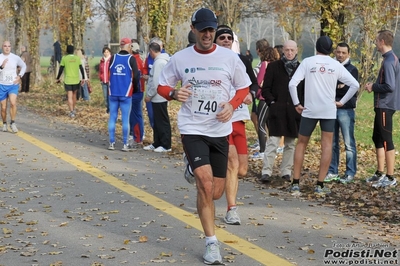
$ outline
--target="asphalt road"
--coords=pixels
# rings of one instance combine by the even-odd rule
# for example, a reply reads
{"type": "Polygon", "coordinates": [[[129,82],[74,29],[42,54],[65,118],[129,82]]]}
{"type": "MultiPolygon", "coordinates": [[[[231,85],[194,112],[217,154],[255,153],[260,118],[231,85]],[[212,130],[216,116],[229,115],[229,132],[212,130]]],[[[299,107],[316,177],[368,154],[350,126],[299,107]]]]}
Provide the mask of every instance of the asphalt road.
{"type": "MultiPolygon", "coordinates": [[[[202,257],[205,247],[200,222],[196,214],[196,188],[186,182],[183,177],[183,162],[171,154],[160,154],[141,150],[122,152],[118,143],[116,151],[109,151],[107,136],[89,130],[39,117],[20,107],[17,120],[20,133],[1,132],[0,159],[0,266],[48,265],[72,265],[76,266],[97,265],[203,265],[202,257]]],[[[378,249],[394,252],[399,248],[400,239],[388,239],[379,228],[369,226],[342,215],[320,201],[309,201],[302,198],[295,198],[285,191],[268,189],[249,180],[241,180],[239,186],[238,201],[242,224],[238,226],[225,225],[223,221],[227,205],[224,198],[216,202],[216,234],[222,245],[222,255],[226,264],[251,266],[256,265],[282,266],[289,265],[312,266],[328,265],[323,255],[343,257],[344,265],[355,264],[356,255],[347,255],[342,252],[378,249]]],[[[397,254],[392,254],[385,259],[397,259],[397,254]]]]}

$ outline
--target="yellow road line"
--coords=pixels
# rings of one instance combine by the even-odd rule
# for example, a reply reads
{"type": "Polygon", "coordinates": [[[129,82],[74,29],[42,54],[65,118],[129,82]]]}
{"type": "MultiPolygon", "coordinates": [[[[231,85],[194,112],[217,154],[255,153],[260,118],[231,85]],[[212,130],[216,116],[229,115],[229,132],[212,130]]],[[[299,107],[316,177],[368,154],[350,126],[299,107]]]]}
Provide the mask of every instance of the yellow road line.
{"type": "MultiPolygon", "coordinates": [[[[136,187],[118,179],[113,176],[102,171],[57,149],[21,131],[16,134],[23,139],[38,147],[62,160],[95,177],[148,204],[159,210],[164,212],[181,221],[202,232],[203,230],[199,219],[192,214],[177,207],[136,187]]],[[[286,260],[277,256],[272,253],[265,250],[227,231],[217,227],[217,236],[220,241],[253,259],[265,265],[276,266],[292,266],[293,264],[286,260]]]]}

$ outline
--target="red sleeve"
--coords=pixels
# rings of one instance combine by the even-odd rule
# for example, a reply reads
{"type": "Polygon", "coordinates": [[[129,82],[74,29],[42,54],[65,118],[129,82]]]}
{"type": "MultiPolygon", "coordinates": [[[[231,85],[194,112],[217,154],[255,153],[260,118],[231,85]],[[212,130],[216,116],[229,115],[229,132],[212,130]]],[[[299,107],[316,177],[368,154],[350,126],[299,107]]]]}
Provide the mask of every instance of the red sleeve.
{"type": "Polygon", "coordinates": [[[234,111],[241,103],[242,105],[244,98],[248,95],[249,91],[249,87],[246,87],[246,88],[238,90],[237,90],[235,95],[229,102],[233,107],[234,111]]]}
{"type": "Polygon", "coordinates": [[[149,74],[148,65],[148,58],[147,56],[143,65],[143,70],[142,74],[144,75],[148,75],[149,74]]]}
{"type": "Polygon", "coordinates": [[[161,96],[165,98],[165,99],[169,101],[174,99],[169,96],[169,95],[172,90],[175,90],[169,86],[158,85],[157,89],[157,93],[161,96]]]}
{"type": "Polygon", "coordinates": [[[136,58],[139,71],[143,74],[144,70],[144,66],[143,61],[140,57],[139,55],[138,57],[134,57],[136,58]]]}

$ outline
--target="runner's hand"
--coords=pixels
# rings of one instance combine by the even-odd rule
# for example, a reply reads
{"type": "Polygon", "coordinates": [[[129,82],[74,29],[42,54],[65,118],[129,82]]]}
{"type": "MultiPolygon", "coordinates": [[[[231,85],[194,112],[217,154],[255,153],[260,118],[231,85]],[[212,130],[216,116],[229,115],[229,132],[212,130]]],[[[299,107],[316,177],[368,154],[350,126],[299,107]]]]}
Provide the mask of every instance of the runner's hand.
{"type": "Polygon", "coordinates": [[[221,112],[219,112],[216,116],[218,121],[225,123],[230,121],[232,117],[234,110],[233,111],[233,106],[228,102],[222,102],[219,107],[222,108],[221,112]]]}
{"type": "Polygon", "coordinates": [[[190,90],[191,84],[187,84],[183,86],[180,89],[175,91],[175,96],[174,94],[175,100],[182,102],[186,102],[189,97],[192,93],[191,88],[190,90]]]}

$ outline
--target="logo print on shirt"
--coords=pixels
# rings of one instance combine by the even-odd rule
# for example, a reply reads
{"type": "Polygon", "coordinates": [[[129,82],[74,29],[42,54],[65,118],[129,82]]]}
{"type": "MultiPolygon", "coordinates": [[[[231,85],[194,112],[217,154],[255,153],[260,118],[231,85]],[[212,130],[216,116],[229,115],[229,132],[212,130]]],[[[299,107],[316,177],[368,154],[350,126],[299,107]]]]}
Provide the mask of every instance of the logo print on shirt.
{"type": "Polygon", "coordinates": [[[321,66],[323,67],[320,67],[319,71],[321,72],[319,73],[323,73],[321,74],[325,73],[326,70],[325,67],[321,66]]]}
{"type": "Polygon", "coordinates": [[[201,161],[201,158],[199,157],[195,157],[194,160],[194,162],[201,161]]]}
{"type": "Polygon", "coordinates": [[[221,80],[196,80],[194,76],[193,78],[192,78],[188,80],[190,84],[195,85],[203,85],[216,86],[220,86],[222,82],[221,80]]]}
{"type": "Polygon", "coordinates": [[[117,72],[113,74],[115,75],[126,75],[125,71],[124,73],[125,69],[125,66],[121,64],[119,64],[115,66],[115,70],[117,72]]]}
{"type": "Polygon", "coordinates": [[[196,68],[191,68],[190,71],[190,73],[195,73],[196,72],[196,68]]]}

